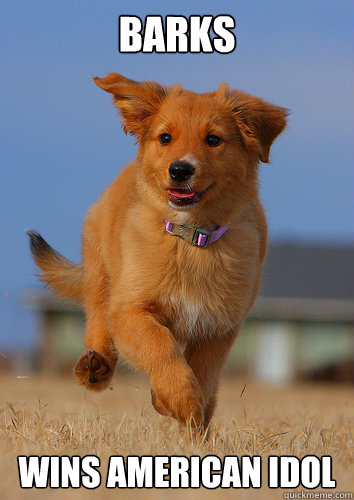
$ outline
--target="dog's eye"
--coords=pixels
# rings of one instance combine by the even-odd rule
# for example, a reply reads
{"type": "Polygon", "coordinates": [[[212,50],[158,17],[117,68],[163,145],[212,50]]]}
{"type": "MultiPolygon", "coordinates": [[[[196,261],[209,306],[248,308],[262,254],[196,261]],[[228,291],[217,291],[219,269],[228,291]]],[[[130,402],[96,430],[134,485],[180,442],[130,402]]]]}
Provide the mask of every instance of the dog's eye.
{"type": "Polygon", "coordinates": [[[170,143],[171,142],[171,138],[170,134],[164,133],[159,136],[160,143],[164,145],[166,145],[170,143]]]}
{"type": "Polygon", "coordinates": [[[208,135],[205,140],[206,144],[211,147],[215,147],[219,145],[221,142],[222,141],[221,138],[215,135],[208,135]]]}

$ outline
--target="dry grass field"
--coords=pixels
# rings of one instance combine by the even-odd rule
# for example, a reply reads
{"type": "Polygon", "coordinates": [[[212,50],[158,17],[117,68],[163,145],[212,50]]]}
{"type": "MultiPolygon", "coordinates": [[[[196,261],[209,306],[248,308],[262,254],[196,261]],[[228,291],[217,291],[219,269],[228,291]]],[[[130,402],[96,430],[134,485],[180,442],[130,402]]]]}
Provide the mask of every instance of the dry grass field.
{"type": "Polygon", "coordinates": [[[147,381],[137,376],[115,378],[113,389],[98,395],[79,389],[71,378],[47,378],[42,377],[20,378],[10,374],[0,374],[0,500],[113,498],[136,499],[202,499],[283,498],[284,490],[267,490],[265,475],[262,490],[211,490],[201,489],[168,490],[164,489],[136,490],[108,490],[103,486],[96,490],[20,489],[17,468],[16,455],[98,455],[101,459],[101,472],[103,479],[109,455],[219,455],[261,455],[265,464],[268,455],[332,455],[334,465],[333,475],[337,482],[337,492],[353,491],[354,487],[354,403],[352,386],[298,384],[282,388],[268,387],[249,382],[240,398],[245,380],[235,378],[224,378],[221,385],[218,406],[209,443],[202,445],[192,444],[180,436],[176,423],[155,413],[150,404],[150,394],[147,381]]]}

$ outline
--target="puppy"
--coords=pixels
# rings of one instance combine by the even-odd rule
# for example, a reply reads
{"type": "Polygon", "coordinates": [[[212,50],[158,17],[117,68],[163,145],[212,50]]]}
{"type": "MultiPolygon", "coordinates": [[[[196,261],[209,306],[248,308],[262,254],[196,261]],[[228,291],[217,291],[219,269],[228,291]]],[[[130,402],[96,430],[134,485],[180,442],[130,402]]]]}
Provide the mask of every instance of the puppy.
{"type": "Polygon", "coordinates": [[[149,374],[152,390],[152,403],[157,411],[203,431],[207,428],[214,411],[220,371],[243,320],[247,315],[257,295],[267,244],[267,225],[258,194],[258,163],[268,163],[271,144],[286,126],[287,110],[222,84],[215,92],[199,94],[185,90],[179,85],[166,87],[154,82],[136,82],[113,72],[104,78],[93,78],[100,88],[113,95],[114,104],[120,111],[125,132],[135,135],[139,146],[136,159],[124,169],[88,212],[83,229],[82,247],[83,263],[77,266],[52,249],[38,233],[29,230],[33,258],[42,271],[40,278],[62,298],[83,303],[87,317],[86,349],[77,363],[75,373],[80,383],[89,389],[101,390],[109,386],[120,352],[131,364],[149,374]]]}

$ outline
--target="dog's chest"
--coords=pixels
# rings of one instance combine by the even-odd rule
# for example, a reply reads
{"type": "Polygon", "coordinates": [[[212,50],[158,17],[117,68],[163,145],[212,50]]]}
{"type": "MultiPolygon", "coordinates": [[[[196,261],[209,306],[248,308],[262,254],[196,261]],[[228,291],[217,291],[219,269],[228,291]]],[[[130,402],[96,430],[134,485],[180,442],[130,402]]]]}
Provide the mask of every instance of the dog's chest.
{"type": "Polygon", "coordinates": [[[195,333],[199,335],[208,335],[212,329],[216,327],[216,318],[208,311],[204,305],[189,301],[186,298],[174,295],[170,295],[166,301],[170,309],[170,313],[168,319],[172,331],[178,338],[183,337],[189,337],[195,333]]]}
{"type": "Polygon", "coordinates": [[[210,307],[209,301],[202,295],[192,296],[187,294],[172,292],[165,295],[161,300],[164,316],[169,327],[176,339],[184,341],[193,338],[203,338],[215,335],[222,335],[228,332],[233,326],[232,314],[224,308],[210,307]]]}
{"type": "Polygon", "coordinates": [[[192,247],[183,247],[184,252],[171,257],[168,265],[164,266],[165,272],[163,279],[157,289],[158,297],[157,301],[164,320],[176,339],[181,340],[210,337],[216,335],[223,335],[230,331],[238,322],[240,317],[240,266],[238,260],[233,256],[219,252],[210,252],[192,247]]]}
{"type": "MultiPolygon", "coordinates": [[[[232,253],[226,244],[204,249],[197,248],[176,237],[168,235],[167,243],[158,252],[154,245],[145,246],[144,254],[138,253],[135,260],[131,262],[131,266],[125,265],[125,269],[134,269],[133,278],[131,273],[126,273],[127,281],[134,284],[143,280],[143,286],[138,289],[139,301],[146,301],[149,307],[156,311],[159,321],[170,329],[175,338],[182,341],[226,334],[242,321],[250,299],[250,294],[254,277],[254,256],[250,250],[247,254],[236,248],[232,253]]],[[[132,290],[136,294],[136,285],[132,290]]]]}

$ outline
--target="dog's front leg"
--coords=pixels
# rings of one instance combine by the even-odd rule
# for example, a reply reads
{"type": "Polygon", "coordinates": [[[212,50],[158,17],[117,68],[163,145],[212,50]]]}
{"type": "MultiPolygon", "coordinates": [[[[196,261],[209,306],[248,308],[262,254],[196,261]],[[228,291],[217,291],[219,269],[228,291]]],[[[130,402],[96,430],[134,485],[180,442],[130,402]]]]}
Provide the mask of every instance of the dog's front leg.
{"type": "Polygon", "coordinates": [[[112,378],[118,358],[118,353],[115,347],[107,325],[106,316],[106,303],[108,299],[105,269],[98,245],[90,232],[90,237],[84,239],[85,285],[86,332],[85,338],[85,342],[87,350],[81,355],[75,367],[74,372],[80,384],[89,389],[99,391],[108,387],[112,378]]]}
{"type": "Polygon", "coordinates": [[[190,341],[187,345],[184,354],[189,366],[192,368],[201,388],[205,401],[203,428],[207,428],[214,412],[216,401],[216,394],[218,386],[218,381],[221,369],[228,353],[238,333],[238,328],[222,336],[216,336],[200,340],[190,341]]]}
{"type": "Polygon", "coordinates": [[[150,312],[141,308],[132,306],[121,306],[113,304],[110,309],[109,319],[111,332],[118,350],[136,367],[145,371],[150,377],[152,388],[158,399],[169,414],[178,420],[184,426],[190,423],[194,427],[199,427],[203,420],[203,413],[204,399],[197,380],[191,368],[187,363],[169,329],[158,322],[154,315],[150,312]]]}

